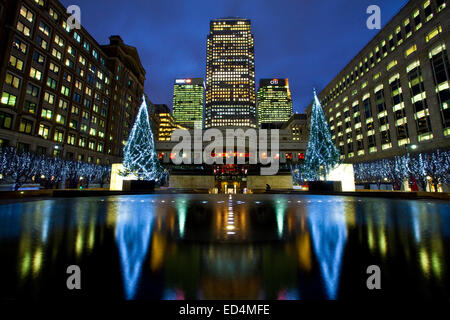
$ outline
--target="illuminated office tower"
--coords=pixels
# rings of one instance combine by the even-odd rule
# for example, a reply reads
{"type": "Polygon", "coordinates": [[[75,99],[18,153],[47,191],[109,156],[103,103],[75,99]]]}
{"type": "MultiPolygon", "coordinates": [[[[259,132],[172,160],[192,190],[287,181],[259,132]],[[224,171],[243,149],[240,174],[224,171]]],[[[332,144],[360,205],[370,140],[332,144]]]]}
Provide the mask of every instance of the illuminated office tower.
{"type": "Polygon", "coordinates": [[[210,33],[207,38],[207,63],[206,88],[205,127],[232,127],[239,126],[256,127],[255,69],[254,62],[254,39],[251,33],[251,24],[249,19],[229,18],[210,21],[210,33]]]}
{"type": "Polygon", "coordinates": [[[160,141],[164,141],[166,142],[171,141],[171,136],[174,131],[178,129],[186,129],[175,122],[175,120],[168,106],[164,104],[156,104],[152,106],[152,115],[151,120],[153,132],[157,138],[156,140],[160,141]]]}
{"type": "Polygon", "coordinates": [[[289,120],[293,113],[293,106],[291,94],[289,87],[289,83],[288,79],[260,79],[259,88],[257,94],[258,116],[258,124],[260,125],[264,123],[284,123],[289,120]]]}
{"type": "Polygon", "coordinates": [[[173,115],[176,123],[186,128],[197,129],[203,129],[203,113],[204,91],[204,83],[202,78],[194,78],[192,79],[176,79],[174,85],[173,108],[173,115]]]}

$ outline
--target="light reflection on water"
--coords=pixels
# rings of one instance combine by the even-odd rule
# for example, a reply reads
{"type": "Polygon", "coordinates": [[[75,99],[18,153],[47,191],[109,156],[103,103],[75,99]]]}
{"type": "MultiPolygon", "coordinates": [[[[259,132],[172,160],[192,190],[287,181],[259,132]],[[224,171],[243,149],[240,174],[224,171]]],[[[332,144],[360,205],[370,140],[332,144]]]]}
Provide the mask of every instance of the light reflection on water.
{"type": "Polygon", "coordinates": [[[3,262],[0,266],[0,299],[21,298],[66,297],[148,299],[327,299],[377,297],[394,298],[399,296],[449,299],[449,278],[446,273],[450,244],[450,205],[445,202],[413,201],[317,196],[271,195],[224,196],[210,195],[147,195],[73,199],[47,200],[0,204],[0,254],[3,262]],[[65,289],[66,267],[73,264],[79,265],[82,271],[83,291],[74,293],[65,289]],[[366,289],[366,268],[373,264],[380,265],[382,272],[382,292],[377,294],[366,289]]]}
{"type": "Polygon", "coordinates": [[[329,299],[335,299],[337,294],[342,257],[347,236],[345,214],[342,207],[342,203],[339,202],[335,205],[330,207],[326,212],[322,206],[311,206],[308,212],[308,218],[316,256],[319,262],[323,280],[325,284],[329,299]]]}
{"type": "Polygon", "coordinates": [[[147,253],[149,244],[154,216],[154,205],[146,206],[136,206],[130,202],[120,202],[118,206],[116,222],[115,236],[120,256],[123,279],[125,290],[125,295],[127,299],[131,299],[135,296],[136,287],[141,271],[143,263],[147,253]]]}

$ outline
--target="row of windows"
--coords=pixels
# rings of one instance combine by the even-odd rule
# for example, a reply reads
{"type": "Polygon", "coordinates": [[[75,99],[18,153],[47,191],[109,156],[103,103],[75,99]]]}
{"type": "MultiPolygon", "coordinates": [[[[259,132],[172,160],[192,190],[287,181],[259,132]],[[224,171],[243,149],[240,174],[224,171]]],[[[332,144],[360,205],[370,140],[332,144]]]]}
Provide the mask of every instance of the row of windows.
{"type": "MultiPolygon", "coordinates": [[[[23,69],[23,61],[12,55],[10,57],[10,66],[14,67],[20,71],[24,70],[23,69]]],[[[20,85],[20,79],[8,73],[7,76],[6,83],[10,85],[17,89],[20,85]]],[[[42,81],[42,71],[39,70],[31,66],[29,76],[34,79],[38,81],[42,81]]],[[[55,90],[57,86],[57,81],[49,76],[46,82],[47,86],[55,90]]],[[[56,75],[59,73],[59,67],[51,62],[48,69],[56,75]]],[[[70,90],[67,86],[61,85],[61,93],[68,97],[70,94],[70,90]]],[[[64,80],[68,82],[72,82],[72,77],[67,71],[64,75],[64,80]]],[[[81,81],[77,80],[75,82],[75,88],[81,91],[83,86],[81,81]]],[[[81,95],[77,93],[74,93],[74,101],[80,104],[81,95]]],[[[86,86],[85,91],[86,96],[92,96],[92,88],[86,86]]],[[[95,100],[101,101],[101,95],[97,91],[94,95],[95,100]]],[[[90,108],[90,100],[85,99],[85,106],[90,108]]],[[[103,98],[103,104],[106,106],[109,102],[107,98],[103,98]]],[[[39,91],[37,88],[32,95],[36,97],[38,96],[39,91]]],[[[109,93],[109,89],[108,91],[105,93],[109,93]]]]}
{"type": "MultiPolygon", "coordinates": [[[[64,140],[65,135],[65,131],[55,128],[52,140],[59,143],[66,143],[70,145],[76,145],[80,147],[87,147],[92,150],[95,150],[99,152],[103,152],[103,143],[98,143],[94,141],[89,140],[85,137],[81,137],[77,139],[76,134],[67,133],[67,141],[64,140]]],[[[4,112],[0,112],[0,128],[5,129],[12,129],[12,123],[13,119],[12,115],[4,112]]],[[[26,134],[32,134],[34,122],[28,119],[22,118],[19,127],[19,132],[26,134]]],[[[50,126],[40,123],[38,130],[38,135],[47,140],[51,139],[50,132],[50,126]]]]}
{"type": "MultiPolygon", "coordinates": [[[[101,83],[110,84],[110,78],[104,75],[104,73],[96,68],[93,64],[89,64],[89,71],[94,74],[101,83]]],[[[26,54],[28,45],[16,37],[13,41],[13,48],[18,50],[24,54],[26,54]]],[[[44,66],[45,62],[45,57],[36,50],[33,55],[33,61],[43,66],[44,66]]],[[[53,57],[62,62],[62,53],[56,49],[53,48],[51,53],[53,57]]],[[[71,58],[66,58],[64,64],[71,69],[75,69],[75,63],[71,58]]],[[[68,46],[67,52],[76,58],[76,50],[72,46],[68,46]]],[[[78,61],[82,66],[86,66],[86,58],[81,55],[78,56],[78,61]]],[[[48,44],[41,39],[38,39],[38,44],[46,50],[48,49],[48,44]]],[[[82,67],[78,67],[77,71],[80,75],[80,76],[84,77],[85,72],[82,67]]],[[[90,76],[89,79],[92,85],[94,81],[94,77],[90,76]]],[[[57,41],[55,37],[55,42],[57,41]]]]}
{"type": "MultiPolygon", "coordinates": [[[[355,66],[353,70],[331,89],[327,95],[323,98],[324,106],[335,99],[351,85],[373,67],[389,54],[390,51],[394,51],[396,47],[401,45],[405,39],[409,38],[413,32],[418,30],[423,26],[423,22],[429,22],[433,17],[432,5],[430,0],[426,0],[422,5],[421,8],[416,9],[411,17],[405,19],[402,25],[395,28],[394,32],[389,35],[388,41],[384,40],[372,51],[355,66]]],[[[426,35],[427,42],[429,41],[443,30],[439,26],[426,35]]],[[[436,12],[441,12],[446,6],[445,0],[435,0],[436,12]]],[[[417,50],[416,44],[406,50],[405,55],[406,56],[417,50]]],[[[397,64],[397,61],[392,61],[388,66],[388,71],[397,64]]]]}
{"type": "MultiPolygon", "coordinates": [[[[408,80],[411,97],[418,142],[423,142],[433,138],[430,116],[422,74],[419,60],[408,66],[407,70],[408,80]]],[[[436,92],[441,106],[440,110],[442,122],[444,127],[444,135],[450,135],[450,114],[449,105],[450,101],[449,76],[449,62],[446,50],[430,52],[430,59],[435,77],[436,92]]],[[[357,146],[358,155],[364,154],[364,145],[361,127],[361,121],[359,103],[355,101],[352,108],[353,109],[354,127],[352,127],[351,119],[348,107],[344,109],[345,125],[345,136],[343,130],[342,121],[337,122],[338,138],[335,143],[344,151],[344,136],[346,137],[347,147],[347,154],[349,158],[353,152],[353,131],[357,140],[357,146]]],[[[401,86],[398,73],[389,80],[393,107],[393,114],[398,146],[410,143],[410,139],[401,86]]],[[[375,90],[376,106],[380,139],[382,150],[388,149],[392,147],[390,128],[386,110],[385,95],[385,90],[378,86],[375,90]]],[[[364,113],[366,121],[365,126],[370,152],[376,152],[377,149],[370,98],[366,95],[363,101],[364,113]]],[[[334,117],[330,117],[330,122],[333,139],[335,139],[334,117]]],[[[342,116],[339,111],[336,115],[336,120],[342,116]]]]}
{"type": "MultiPolygon", "coordinates": [[[[105,59],[101,57],[96,49],[91,49],[91,45],[86,39],[83,43],[83,47],[87,52],[91,53],[94,58],[100,61],[101,65],[105,65],[105,59]]],[[[35,19],[35,14],[29,9],[26,6],[22,5],[20,11],[20,15],[30,23],[33,23],[35,19]]],[[[31,32],[30,27],[25,26],[20,20],[17,25],[17,30],[23,34],[27,37],[31,37],[31,32]]],[[[44,21],[40,21],[38,29],[46,36],[50,36],[51,31],[51,27],[47,25],[44,21]]],[[[55,9],[51,8],[49,10],[49,14],[54,20],[57,24],[60,15],[57,13],[55,9]]],[[[82,42],[82,37],[78,31],[74,31],[73,36],[74,40],[81,44],[82,42]]],[[[64,39],[58,35],[55,35],[55,41],[60,47],[64,47],[64,39]]],[[[61,27],[67,32],[71,31],[67,24],[67,20],[61,19],[61,27]]]]}
{"type": "MultiPolygon", "coordinates": [[[[85,120],[90,121],[91,124],[98,124],[100,128],[105,128],[105,121],[93,115],[92,116],[87,112],[83,111],[82,115],[82,119],[85,120]]],[[[31,114],[36,114],[36,104],[27,100],[26,99],[24,106],[24,111],[31,114]]],[[[2,104],[9,105],[16,101],[16,98],[6,92],[2,92],[2,104]]],[[[52,109],[42,108],[41,117],[52,121],[54,112],[52,109]]],[[[66,116],[62,114],[57,113],[55,119],[56,123],[63,125],[67,124],[66,123],[66,116]]],[[[78,129],[78,122],[76,119],[72,119],[69,123],[69,127],[74,129],[78,129]]],[[[60,99],[60,104],[61,110],[67,110],[67,103],[60,99]]],[[[73,105],[72,110],[72,114],[77,115],[79,114],[79,108],[73,105]]],[[[86,133],[88,128],[86,124],[81,124],[80,130],[86,133]]],[[[89,131],[91,135],[97,135],[97,129],[92,127],[89,131]]],[[[104,131],[98,131],[98,137],[104,138],[104,131]]]]}

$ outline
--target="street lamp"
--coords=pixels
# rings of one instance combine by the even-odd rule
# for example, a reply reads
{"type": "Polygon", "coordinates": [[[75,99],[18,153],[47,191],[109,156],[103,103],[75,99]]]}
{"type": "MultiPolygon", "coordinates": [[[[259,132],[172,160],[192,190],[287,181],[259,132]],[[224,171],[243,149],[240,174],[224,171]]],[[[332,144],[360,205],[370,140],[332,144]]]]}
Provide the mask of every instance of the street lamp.
{"type": "Polygon", "coordinates": [[[411,145],[405,145],[406,151],[407,153],[409,150],[414,151],[418,149],[418,145],[414,144],[409,144],[411,145]]]}

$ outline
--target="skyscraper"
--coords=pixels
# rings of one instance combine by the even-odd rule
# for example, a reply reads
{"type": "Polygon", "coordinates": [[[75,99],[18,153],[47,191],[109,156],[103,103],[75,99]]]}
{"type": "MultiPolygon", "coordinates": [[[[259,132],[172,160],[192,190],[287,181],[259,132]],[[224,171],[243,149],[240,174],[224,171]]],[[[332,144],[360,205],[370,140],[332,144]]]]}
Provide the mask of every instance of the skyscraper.
{"type": "Polygon", "coordinates": [[[205,128],[213,127],[242,126],[256,127],[255,75],[254,54],[254,40],[251,30],[250,19],[225,18],[211,21],[210,26],[210,33],[207,38],[207,63],[206,88],[205,128]]]}
{"type": "Polygon", "coordinates": [[[204,83],[202,78],[194,78],[192,79],[176,79],[174,85],[173,108],[173,115],[176,123],[184,127],[194,129],[203,129],[203,113],[204,91],[204,83]]]}
{"type": "Polygon", "coordinates": [[[258,124],[260,125],[264,123],[282,123],[287,122],[293,113],[293,106],[290,89],[289,88],[289,83],[288,79],[260,79],[259,88],[257,94],[258,116],[258,124]]]}

